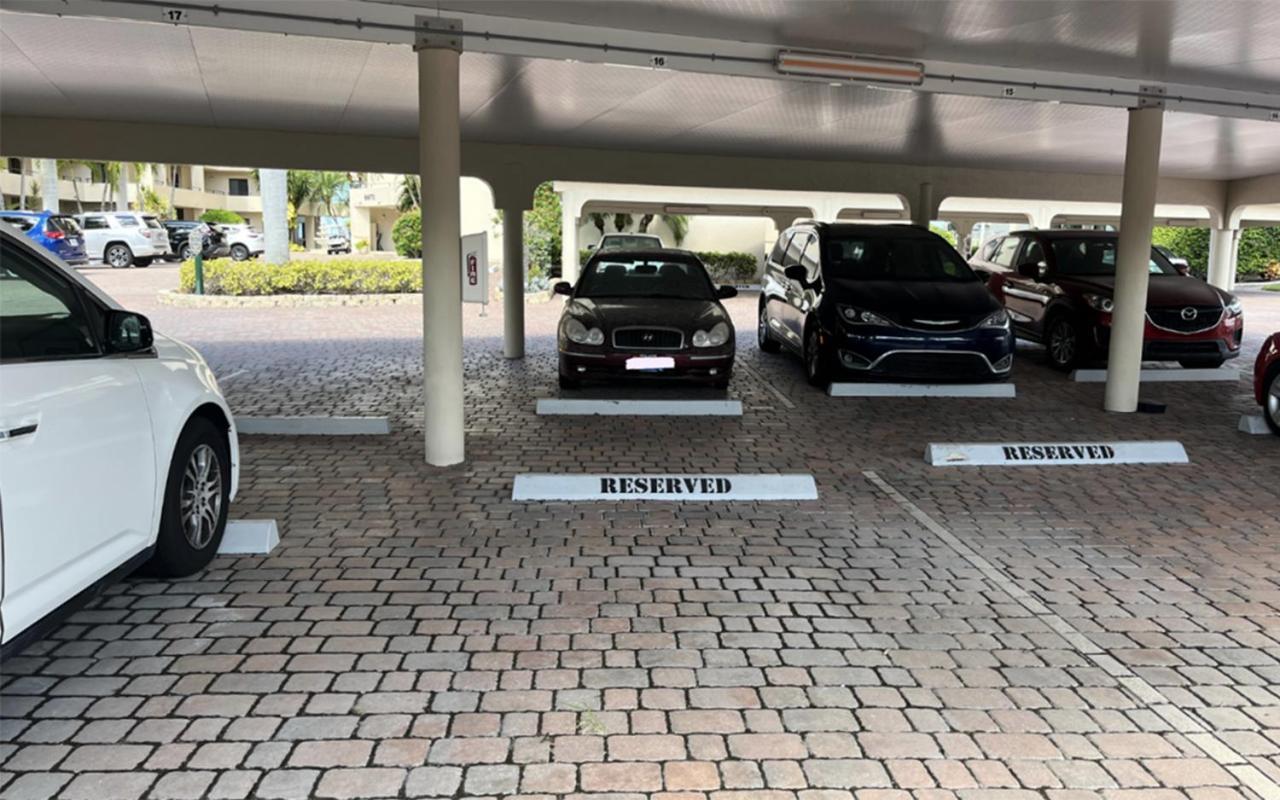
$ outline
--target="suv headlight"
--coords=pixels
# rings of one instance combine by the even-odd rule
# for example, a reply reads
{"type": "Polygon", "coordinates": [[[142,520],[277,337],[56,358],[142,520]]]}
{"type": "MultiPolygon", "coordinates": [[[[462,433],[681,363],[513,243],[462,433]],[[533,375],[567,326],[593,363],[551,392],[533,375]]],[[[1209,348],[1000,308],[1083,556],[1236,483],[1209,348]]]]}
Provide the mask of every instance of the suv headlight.
{"type": "Polygon", "coordinates": [[[1233,295],[1228,295],[1229,299],[1226,306],[1226,312],[1228,316],[1235,317],[1240,316],[1243,312],[1242,306],[1238,298],[1233,295]]]}
{"type": "Polygon", "coordinates": [[[730,335],[730,329],[727,323],[719,322],[708,331],[697,330],[692,337],[692,343],[695,348],[702,348],[718,347],[727,343],[730,335]]]}
{"type": "Polygon", "coordinates": [[[1105,313],[1111,313],[1115,307],[1112,298],[1093,294],[1085,294],[1083,297],[1090,307],[1098,311],[1105,313]]]}
{"type": "Polygon", "coordinates": [[[588,328],[585,324],[576,318],[570,317],[565,323],[563,329],[565,335],[571,342],[588,345],[599,345],[604,343],[604,335],[602,330],[597,327],[588,328]]]}
{"type": "Polygon", "coordinates": [[[1008,328],[1010,325],[1010,318],[1008,314],[1003,308],[990,315],[981,322],[980,327],[987,328],[1008,328]]]}
{"type": "Polygon", "coordinates": [[[843,320],[851,324],[862,324],[889,327],[897,327],[897,325],[888,319],[874,312],[861,310],[851,306],[840,305],[838,310],[843,320]]]}

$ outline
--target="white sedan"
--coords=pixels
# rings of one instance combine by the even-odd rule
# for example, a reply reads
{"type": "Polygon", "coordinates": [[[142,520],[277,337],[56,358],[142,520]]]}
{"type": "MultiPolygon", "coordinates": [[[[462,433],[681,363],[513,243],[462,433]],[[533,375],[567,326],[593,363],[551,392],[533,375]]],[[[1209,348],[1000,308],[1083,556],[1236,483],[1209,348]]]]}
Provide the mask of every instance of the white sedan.
{"type": "Polygon", "coordinates": [[[159,577],[188,575],[206,566],[218,549],[238,480],[238,440],[231,414],[209,367],[194,348],[152,332],[146,317],[126,311],[72,269],[7,225],[0,224],[0,479],[0,643],[7,655],[41,635],[104,585],[140,568],[159,577]]]}

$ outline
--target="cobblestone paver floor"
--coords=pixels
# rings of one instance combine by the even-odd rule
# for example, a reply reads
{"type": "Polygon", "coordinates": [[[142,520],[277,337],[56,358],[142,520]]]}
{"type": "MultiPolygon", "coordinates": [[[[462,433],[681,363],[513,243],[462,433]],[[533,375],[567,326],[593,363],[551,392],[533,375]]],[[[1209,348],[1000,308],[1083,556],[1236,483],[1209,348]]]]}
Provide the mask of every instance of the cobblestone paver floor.
{"type": "MultiPolygon", "coordinates": [[[[1017,400],[834,400],[805,385],[797,361],[755,351],[752,297],[734,300],[741,364],[729,393],[745,403],[742,419],[536,417],[533,399],[552,395],[555,303],[529,307],[530,356],[520,363],[501,359],[500,314],[467,316],[468,464],[440,472],[421,464],[419,308],[210,310],[157,307],[152,297],[173,271],[94,272],[106,289],[207,354],[238,413],[388,414],[394,434],[380,438],[245,437],[237,518],[276,518],[284,541],[270,557],[222,558],[189,581],[126,580],[3,669],[0,796],[18,798],[458,798],[731,800],[1280,799],[1280,440],[1235,433],[1236,416],[1252,409],[1245,384],[1153,384],[1143,394],[1170,406],[1162,416],[1101,413],[1102,386],[1068,383],[1027,350],[1016,369],[1017,400]],[[511,480],[519,472],[653,471],[812,472],[821,490],[818,502],[718,504],[512,503],[511,480]],[[922,462],[927,441],[1023,439],[1180,439],[1191,466],[936,469],[922,462]]],[[[1280,296],[1248,295],[1250,364],[1264,328],[1280,328],[1280,296]]]]}

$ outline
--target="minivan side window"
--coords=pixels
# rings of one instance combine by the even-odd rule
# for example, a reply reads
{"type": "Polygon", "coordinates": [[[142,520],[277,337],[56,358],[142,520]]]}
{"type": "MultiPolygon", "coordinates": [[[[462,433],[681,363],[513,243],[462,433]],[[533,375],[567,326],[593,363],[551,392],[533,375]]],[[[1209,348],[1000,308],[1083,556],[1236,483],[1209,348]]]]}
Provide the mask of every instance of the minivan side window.
{"type": "Polygon", "coordinates": [[[90,319],[74,286],[47,266],[17,246],[4,241],[0,246],[0,361],[51,360],[94,356],[100,353],[96,338],[91,331],[90,319]]]}
{"type": "Polygon", "coordinates": [[[807,278],[811,283],[820,275],[820,256],[818,240],[816,236],[810,235],[800,257],[800,264],[805,267],[807,274],[807,278]]]}
{"type": "Polygon", "coordinates": [[[1027,240],[1027,244],[1017,262],[1019,264],[1030,262],[1041,264],[1045,264],[1046,262],[1044,249],[1038,240],[1033,238],[1027,240]]]}
{"type": "Polygon", "coordinates": [[[786,254],[783,263],[784,268],[799,264],[801,254],[810,237],[806,232],[802,231],[795,234],[788,245],[786,254]]]}
{"type": "Polygon", "coordinates": [[[995,238],[987,241],[982,247],[981,259],[987,261],[991,261],[997,249],[1002,241],[1002,238],[995,238]]]}
{"type": "Polygon", "coordinates": [[[1003,239],[997,252],[992,260],[995,264],[1005,267],[1012,268],[1014,264],[1014,259],[1017,252],[1021,245],[1022,241],[1021,237],[1010,236],[1003,239]]]}
{"type": "Polygon", "coordinates": [[[770,255],[770,260],[779,265],[783,263],[787,245],[792,235],[792,230],[785,230],[780,234],[770,255]]]}

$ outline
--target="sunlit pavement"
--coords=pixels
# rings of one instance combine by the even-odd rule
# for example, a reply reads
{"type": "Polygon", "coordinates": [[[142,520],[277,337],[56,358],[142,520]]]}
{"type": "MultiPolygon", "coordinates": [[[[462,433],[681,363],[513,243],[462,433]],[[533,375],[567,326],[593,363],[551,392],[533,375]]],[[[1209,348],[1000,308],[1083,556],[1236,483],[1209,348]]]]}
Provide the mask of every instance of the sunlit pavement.
{"type": "Polygon", "coordinates": [[[1238,415],[1254,412],[1247,376],[1262,336],[1280,327],[1280,294],[1244,292],[1248,334],[1239,383],[1153,383],[1142,396],[1168,405],[1166,414],[1116,415],[1101,412],[1102,384],[1072,384],[1024,348],[1015,367],[1016,399],[832,399],[805,384],[798,359],[760,354],[754,344],[755,296],[734,299],[740,367],[728,392],[745,406],[742,418],[537,417],[534,399],[555,395],[554,332],[560,300],[528,306],[529,357],[502,359],[500,305],[466,309],[467,465],[438,472],[422,464],[420,307],[189,309],[158,305],[154,293],[177,283],[174,266],[145,270],[88,270],[108,292],[209,357],[237,414],[389,415],[394,433],[383,437],[244,437],[242,484],[233,518],[276,518],[284,541],[271,557],[221,558],[191,581],[127,581],[4,668],[0,795],[20,797],[568,797],[832,800],[839,798],[1175,798],[1277,797],[1280,759],[1280,439],[1236,433],[1238,415]],[[512,479],[520,472],[810,472],[820,500],[770,503],[512,503],[512,479]],[[1185,466],[933,468],[922,459],[929,441],[1083,440],[1180,440],[1193,462],[1185,466]]]}

